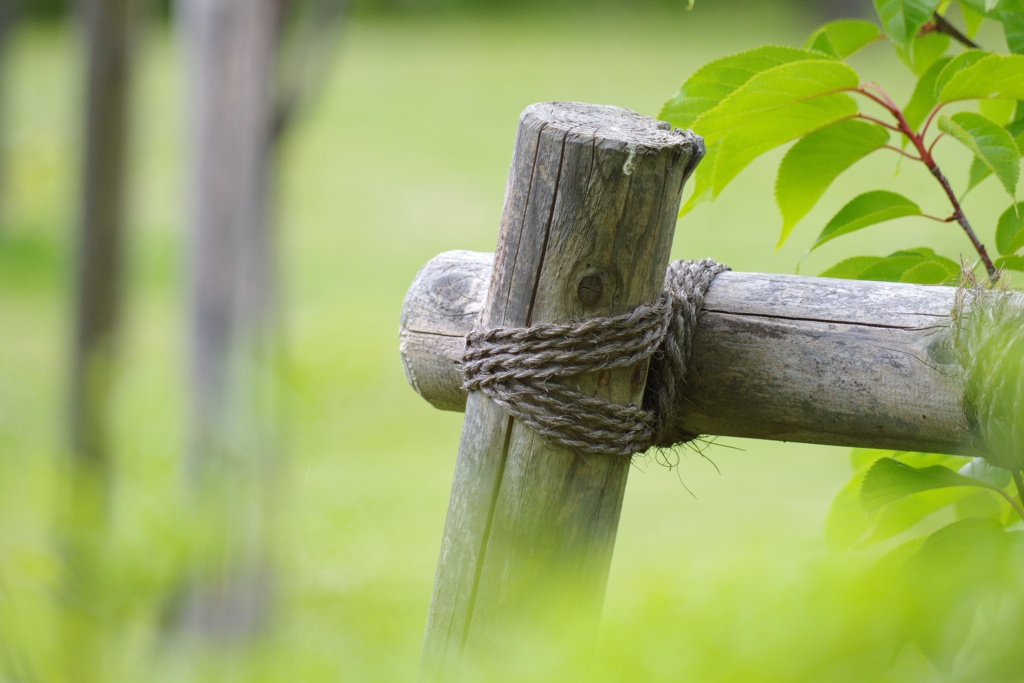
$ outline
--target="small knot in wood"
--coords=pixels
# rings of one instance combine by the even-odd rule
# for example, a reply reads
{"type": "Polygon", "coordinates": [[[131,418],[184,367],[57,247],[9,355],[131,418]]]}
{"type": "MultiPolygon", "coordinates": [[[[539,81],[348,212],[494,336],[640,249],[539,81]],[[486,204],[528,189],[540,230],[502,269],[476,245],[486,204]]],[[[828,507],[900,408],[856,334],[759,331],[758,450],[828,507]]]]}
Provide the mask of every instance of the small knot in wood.
{"type": "MultiPolygon", "coordinates": [[[[641,305],[626,314],[588,319],[580,322],[539,324],[526,328],[495,328],[469,334],[462,362],[466,391],[482,391],[509,413],[552,443],[571,450],[604,455],[632,455],[653,446],[670,447],[697,437],[672,427],[681,402],[687,364],[692,347],[692,338],[707,289],[716,275],[729,267],[708,259],[701,261],[678,261],[669,265],[663,293],[655,303],[641,305]],[[618,404],[581,393],[571,386],[572,380],[582,375],[636,365],[651,359],[642,407],[618,404]]],[[[592,275],[582,278],[578,290],[579,300],[603,294],[600,278],[592,275]]]]}
{"type": "Polygon", "coordinates": [[[603,296],[604,290],[603,282],[600,276],[593,274],[583,276],[577,288],[577,295],[579,300],[582,304],[590,306],[599,302],[603,296]]]}

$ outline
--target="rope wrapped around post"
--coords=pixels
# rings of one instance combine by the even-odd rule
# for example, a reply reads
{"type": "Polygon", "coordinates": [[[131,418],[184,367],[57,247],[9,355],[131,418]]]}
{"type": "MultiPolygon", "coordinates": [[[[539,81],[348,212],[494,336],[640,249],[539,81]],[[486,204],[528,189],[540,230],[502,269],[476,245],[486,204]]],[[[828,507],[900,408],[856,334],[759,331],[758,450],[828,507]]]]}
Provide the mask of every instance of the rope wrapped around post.
{"type": "Polygon", "coordinates": [[[525,328],[498,327],[468,334],[462,364],[466,391],[481,391],[517,419],[548,440],[569,449],[592,454],[629,456],[655,446],[667,448],[698,437],[673,427],[692,346],[692,338],[707,289],[716,275],[730,268],[711,259],[699,261],[675,261],[668,266],[663,293],[654,303],[641,305],[628,313],[576,322],[540,324],[525,328]],[[642,407],[618,404],[583,394],[567,386],[566,381],[580,375],[633,365],[651,359],[642,407]]]}

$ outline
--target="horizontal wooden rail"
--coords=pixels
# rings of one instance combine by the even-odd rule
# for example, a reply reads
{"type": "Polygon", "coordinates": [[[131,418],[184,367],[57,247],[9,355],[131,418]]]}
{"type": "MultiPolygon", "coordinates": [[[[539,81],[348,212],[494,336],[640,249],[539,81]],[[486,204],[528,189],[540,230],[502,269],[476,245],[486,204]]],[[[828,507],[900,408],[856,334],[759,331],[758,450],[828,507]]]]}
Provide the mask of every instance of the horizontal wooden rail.
{"type": "MultiPolygon", "coordinates": [[[[690,406],[681,419],[683,429],[693,433],[860,447],[962,454],[969,450],[968,427],[961,405],[962,387],[951,341],[950,314],[954,306],[955,288],[752,273],[727,272],[718,276],[708,292],[696,334],[685,390],[690,406]]],[[[464,346],[463,338],[477,323],[491,277],[493,254],[453,251],[436,256],[419,272],[406,297],[401,322],[401,355],[412,387],[437,408],[463,411],[466,401],[458,365],[464,346]]]]}

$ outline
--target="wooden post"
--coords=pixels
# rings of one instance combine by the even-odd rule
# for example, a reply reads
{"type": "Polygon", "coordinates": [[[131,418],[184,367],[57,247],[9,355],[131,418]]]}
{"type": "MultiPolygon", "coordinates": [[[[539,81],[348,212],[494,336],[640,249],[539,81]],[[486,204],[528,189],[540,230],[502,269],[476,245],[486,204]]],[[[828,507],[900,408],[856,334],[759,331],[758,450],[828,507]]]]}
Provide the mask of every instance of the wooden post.
{"type": "Polygon", "coordinates": [[[275,278],[274,243],[271,229],[273,97],[272,89],[278,32],[279,0],[186,0],[179,5],[188,67],[192,159],[190,163],[190,395],[188,476],[199,504],[210,507],[207,520],[224,526],[218,531],[231,540],[222,556],[206,559],[195,585],[184,591],[188,605],[179,611],[186,627],[204,639],[249,638],[267,626],[273,586],[268,543],[278,441],[274,388],[275,350],[275,278]]]}
{"type": "Polygon", "coordinates": [[[264,447],[266,441],[258,436],[240,448],[230,441],[249,428],[259,431],[262,415],[252,415],[250,387],[239,386],[251,380],[237,376],[254,370],[245,364],[264,362],[273,332],[274,280],[273,242],[270,227],[272,92],[277,10],[276,0],[186,0],[181,6],[190,91],[189,114],[191,120],[190,201],[191,370],[192,378],[190,466],[194,476],[224,449],[245,450],[264,447]]]}
{"type": "Polygon", "coordinates": [[[87,46],[87,86],[85,104],[81,207],[76,262],[74,341],[69,386],[69,431],[72,461],[58,530],[63,562],[70,570],[62,574],[61,594],[67,599],[60,631],[61,673],[68,678],[85,683],[97,683],[106,677],[100,648],[106,636],[100,595],[104,569],[99,548],[108,531],[114,463],[110,445],[110,415],[120,337],[123,294],[123,254],[130,81],[137,6],[132,0],[91,0],[82,6],[87,46]]]}
{"type": "Polygon", "coordinates": [[[88,85],[86,97],[83,187],[77,260],[75,345],[72,364],[70,429],[73,452],[80,464],[88,464],[102,479],[109,461],[106,414],[113,385],[113,368],[120,323],[125,195],[126,148],[128,139],[128,98],[130,82],[135,4],[129,0],[93,0],[86,3],[84,15],[88,40],[88,85]]]}
{"type": "MultiPolygon", "coordinates": [[[[522,326],[622,313],[658,297],[667,263],[683,184],[704,152],[701,139],[624,109],[565,103],[531,105],[521,117],[508,184],[493,276],[481,317],[483,327],[522,326]]],[[[513,625],[537,633],[555,633],[562,618],[598,613],[602,601],[629,464],[628,458],[584,456],[552,446],[511,418],[487,398],[475,392],[469,396],[422,659],[421,681],[450,680],[457,677],[464,653],[483,657],[513,625]]],[[[623,403],[639,403],[647,376],[644,366],[611,371],[579,382],[578,390],[623,403]]]]}
{"type": "Polygon", "coordinates": [[[9,191],[7,173],[7,147],[10,136],[6,113],[10,87],[9,72],[9,56],[13,34],[19,23],[20,8],[21,0],[0,0],[0,236],[8,230],[6,225],[7,217],[6,213],[7,199],[9,191]]]}
{"type": "MultiPolygon", "coordinates": [[[[686,404],[679,427],[691,433],[886,449],[965,454],[971,451],[969,426],[961,405],[963,388],[950,334],[956,288],[726,271],[718,276],[709,288],[695,334],[684,393],[686,404]]],[[[402,316],[401,347],[409,382],[433,405],[444,410],[463,410],[466,402],[459,365],[465,336],[476,325],[491,275],[492,254],[457,251],[440,254],[420,271],[407,296],[402,316]]]]}

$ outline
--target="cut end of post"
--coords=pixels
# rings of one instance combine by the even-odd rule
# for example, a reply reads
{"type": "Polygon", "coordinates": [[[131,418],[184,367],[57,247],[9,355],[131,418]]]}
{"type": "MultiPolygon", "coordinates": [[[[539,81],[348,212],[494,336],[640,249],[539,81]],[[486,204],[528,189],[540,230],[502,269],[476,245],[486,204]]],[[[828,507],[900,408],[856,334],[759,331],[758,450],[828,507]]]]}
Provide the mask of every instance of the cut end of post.
{"type": "Polygon", "coordinates": [[[626,148],[639,154],[647,153],[673,147],[680,147],[697,157],[697,162],[703,156],[705,147],[701,137],[689,130],[674,128],[669,124],[621,107],[573,102],[545,102],[531,105],[524,110],[521,119],[522,124],[533,118],[549,127],[565,131],[575,136],[591,136],[600,144],[621,148],[626,148]]]}

